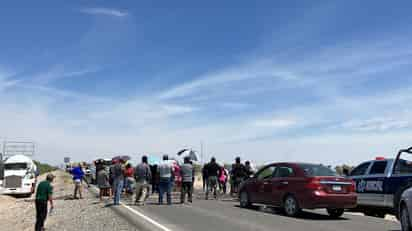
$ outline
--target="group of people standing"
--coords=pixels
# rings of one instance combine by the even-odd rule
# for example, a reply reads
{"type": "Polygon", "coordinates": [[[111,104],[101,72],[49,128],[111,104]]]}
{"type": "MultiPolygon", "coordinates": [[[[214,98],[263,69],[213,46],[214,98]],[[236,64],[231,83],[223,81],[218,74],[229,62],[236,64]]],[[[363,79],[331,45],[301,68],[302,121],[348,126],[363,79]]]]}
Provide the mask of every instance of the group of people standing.
{"type": "MultiPolygon", "coordinates": [[[[152,185],[152,194],[159,193],[158,203],[163,205],[164,199],[164,194],[166,194],[166,201],[168,205],[172,205],[172,192],[175,185],[180,189],[180,202],[185,204],[187,196],[187,202],[192,203],[193,199],[193,191],[195,179],[195,169],[191,160],[189,157],[185,157],[183,163],[179,165],[172,161],[170,161],[168,156],[164,155],[162,161],[156,165],[148,165],[148,156],[143,156],[140,164],[133,166],[125,160],[119,159],[113,160],[109,170],[103,166],[96,165],[96,181],[97,185],[100,190],[99,196],[102,201],[104,196],[113,197],[113,205],[120,205],[120,199],[123,194],[127,196],[134,196],[134,201],[136,205],[144,205],[150,194],[150,185],[152,185]]],[[[210,192],[216,200],[218,198],[218,191],[226,195],[228,182],[230,182],[230,195],[237,193],[240,183],[254,174],[254,170],[249,161],[242,163],[240,157],[237,157],[231,167],[230,171],[217,163],[216,158],[212,157],[209,163],[205,164],[202,169],[203,185],[203,189],[205,192],[205,200],[209,199],[210,192]]],[[[82,198],[82,194],[81,185],[85,175],[80,165],[72,170],[73,179],[75,184],[74,197],[78,195],[82,198]]]]}
{"type": "Polygon", "coordinates": [[[223,194],[227,194],[227,185],[230,181],[230,195],[237,193],[240,183],[252,176],[255,172],[249,161],[246,161],[245,164],[241,163],[240,157],[236,157],[235,162],[231,167],[230,172],[223,166],[217,164],[216,160],[213,156],[210,162],[204,165],[202,171],[203,185],[203,189],[206,193],[205,199],[209,199],[209,193],[212,192],[214,197],[217,198],[217,187],[223,194]]]}
{"type": "Polygon", "coordinates": [[[112,196],[113,194],[114,205],[119,205],[121,196],[124,192],[127,196],[135,195],[135,205],[144,205],[150,194],[150,183],[152,186],[152,194],[159,193],[159,198],[158,203],[163,205],[164,194],[166,194],[166,201],[168,205],[172,205],[172,190],[175,183],[175,178],[179,175],[181,182],[181,203],[185,202],[186,194],[188,197],[188,202],[192,202],[192,198],[194,177],[194,168],[192,162],[188,157],[184,158],[184,163],[179,166],[174,165],[169,159],[167,155],[164,155],[162,162],[156,165],[148,165],[148,156],[143,156],[140,163],[134,167],[129,163],[121,159],[113,161],[112,165],[107,173],[107,168],[102,167],[97,170],[97,184],[100,190],[100,199],[102,200],[103,196],[112,196]]]}

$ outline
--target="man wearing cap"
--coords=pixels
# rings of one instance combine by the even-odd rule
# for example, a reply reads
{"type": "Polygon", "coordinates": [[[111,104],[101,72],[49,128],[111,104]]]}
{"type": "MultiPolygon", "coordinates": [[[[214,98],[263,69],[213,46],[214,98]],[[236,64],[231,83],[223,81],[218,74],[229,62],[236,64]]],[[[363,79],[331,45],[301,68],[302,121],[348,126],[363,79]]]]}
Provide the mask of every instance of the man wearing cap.
{"type": "Polygon", "coordinates": [[[53,202],[52,196],[53,192],[53,188],[51,184],[53,181],[55,177],[53,174],[48,174],[45,180],[39,183],[39,184],[36,191],[35,208],[36,206],[36,218],[35,231],[40,231],[44,230],[44,224],[47,216],[48,210],[48,201],[49,201],[51,209],[54,207],[53,202]]]}

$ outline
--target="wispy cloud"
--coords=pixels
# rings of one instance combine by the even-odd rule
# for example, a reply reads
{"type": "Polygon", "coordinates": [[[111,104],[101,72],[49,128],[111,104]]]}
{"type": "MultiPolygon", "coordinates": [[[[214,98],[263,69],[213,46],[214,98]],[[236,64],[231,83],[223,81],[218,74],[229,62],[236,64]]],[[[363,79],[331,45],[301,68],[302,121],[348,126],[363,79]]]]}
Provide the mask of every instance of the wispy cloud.
{"type": "Polygon", "coordinates": [[[297,122],[295,119],[287,118],[274,118],[272,119],[260,119],[253,122],[253,126],[254,125],[258,127],[275,128],[285,128],[293,126],[297,124],[297,122]]]}
{"type": "Polygon", "coordinates": [[[82,69],[73,70],[73,68],[66,67],[65,65],[59,64],[51,67],[47,70],[43,72],[34,74],[33,76],[30,76],[31,81],[35,83],[35,84],[39,84],[43,85],[55,81],[67,78],[79,77],[82,76],[95,73],[101,70],[103,68],[95,66],[87,67],[86,67],[82,69]]]}
{"type": "Polygon", "coordinates": [[[129,15],[128,11],[116,9],[110,8],[102,8],[98,7],[96,8],[86,8],[80,9],[80,12],[87,14],[95,15],[99,15],[115,17],[124,17],[129,15]]]}
{"type": "Polygon", "coordinates": [[[345,122],[341,125],[342,128],[347,129],[358,131],[367,132],[384,132],[388,131],[393,130],[403,129],[412,127],[412,121],[392,118],[386,118],[381,117],[377,118],[373,118],[364,120],[356,120],[345,122]]]}

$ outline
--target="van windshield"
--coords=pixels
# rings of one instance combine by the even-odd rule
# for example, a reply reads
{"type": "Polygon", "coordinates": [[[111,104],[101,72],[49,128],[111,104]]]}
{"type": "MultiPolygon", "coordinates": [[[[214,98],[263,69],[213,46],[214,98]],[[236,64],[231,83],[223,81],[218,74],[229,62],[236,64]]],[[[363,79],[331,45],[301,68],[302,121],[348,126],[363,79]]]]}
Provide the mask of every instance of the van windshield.
{"type": "Polygon", "coordinates": [[[337,173],[331,169],[327,167],[322,165],[308,164],[301,164],[300,166],[304,171],[306,176],[312,177],[321,176],[337,176],[337,173]]]}
{"type": "Polygon", "coordinates": [[[5,170],[26,170],[27,168],[27,164],[25,163],[8,163],[10,164],[5,164],[5,170]]]}

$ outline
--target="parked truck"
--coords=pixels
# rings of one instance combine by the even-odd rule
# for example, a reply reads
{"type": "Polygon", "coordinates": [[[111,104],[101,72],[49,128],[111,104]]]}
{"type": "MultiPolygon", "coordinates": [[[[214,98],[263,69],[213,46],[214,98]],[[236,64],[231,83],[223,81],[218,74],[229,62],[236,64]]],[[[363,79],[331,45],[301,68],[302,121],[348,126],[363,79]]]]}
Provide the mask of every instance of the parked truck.
{"type": "Polygon", "coordinates": [[[412,186],[412,146],[411,148],[400,150],[395,159],[389,159],[382,157],[378,157],[374,160],[367,161],[359,165],[351,172],[350,177],[352,179],[356,182],[356,189],[358,196],[358,206],[356,210],[364,213],[365,215],[379,217],[385,217],[386,214],[392,214],[397,215],[398,207],[401,195],[407,189],[412,186]]]}
{"type": "Polygon", "coordinates": [[[3,161],[4,174],[3,178],[2,185],[0,185],[0,194],[29,196],[34,193],[37,181],[38,170],[36,165],[31,157],[34,155],[34,144],[29,142],[5,142],[3,146],[3,155],[5,159],[3,161]]]}

